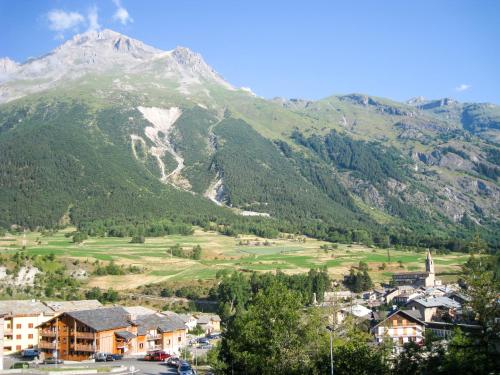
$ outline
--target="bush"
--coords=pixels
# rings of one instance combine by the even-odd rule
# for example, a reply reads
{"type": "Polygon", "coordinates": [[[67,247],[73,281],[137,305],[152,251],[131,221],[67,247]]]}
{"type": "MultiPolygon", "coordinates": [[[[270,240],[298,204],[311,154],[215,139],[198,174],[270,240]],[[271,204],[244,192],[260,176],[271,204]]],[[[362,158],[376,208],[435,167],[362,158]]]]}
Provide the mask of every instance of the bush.
{"type": "Polygon", "coordinates": [[[133,236],[130,242],[131,243],[138,243],[140,244],[145,243],[145,237],[143,236],[133,236]]]}
{"type": "Polygon", "coordinates": [[[72,239],[74,243],[81,243],[85,240],[88,239],[88,235],[85,233],[80,232],[77,232],[73,235],[73,239],[72,239]]]}

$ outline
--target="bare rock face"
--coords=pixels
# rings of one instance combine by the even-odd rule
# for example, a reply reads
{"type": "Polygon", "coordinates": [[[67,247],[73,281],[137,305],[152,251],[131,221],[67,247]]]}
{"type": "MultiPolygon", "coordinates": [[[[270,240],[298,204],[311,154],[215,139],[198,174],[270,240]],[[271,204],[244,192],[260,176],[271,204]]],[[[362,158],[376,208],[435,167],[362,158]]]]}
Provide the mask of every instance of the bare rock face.
{"type": "Polygon", "coordinates": [[[35,277],[41,272],[38,268],[30,266],[22,266],[16,274],[8,274],[5,267],[0,267],[0,283],[7,285],[17,286],[22,287],[29,286],[33,286],[35,281],[35,277]]]}
{"type": "Polygon", "coordinates": [[[0,60],[0,83],[5,82],[0,88],[0,103],[8,101],[36,92],[48,89],[72,80],[78,79],[90,73],[139,76],[147,72],[156,76],[178,82],[183,87],[201,86],[205,83],[215,83],[231,90],[233,88],[211,67],[204,61],[200,54],[195,53],[184,47],[178,47],[170,51],[164,51],[147,45],[142,42],[110,30],[92,31],[76,35],[48,54],[35,59],[31,59],[20,65],[7,58],[0,60]]]}

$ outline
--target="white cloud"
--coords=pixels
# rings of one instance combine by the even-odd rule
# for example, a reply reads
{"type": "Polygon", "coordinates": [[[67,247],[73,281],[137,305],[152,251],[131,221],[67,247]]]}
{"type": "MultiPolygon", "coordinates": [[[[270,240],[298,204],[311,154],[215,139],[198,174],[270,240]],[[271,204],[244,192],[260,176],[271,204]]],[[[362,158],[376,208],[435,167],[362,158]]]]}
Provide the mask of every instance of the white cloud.
{"type": "Polygon", "coordinates": [[[461,92],[465,91],[471,88],[471,85],[465,84],[461,84],[455,88],[456,91],[461,92]]]}
{"type": "Polygon", "coordinates": [[[125,25],[128,23],[132,23],[133,21],[132,17],[130,15],[127,10],[122,5],[120,0],[112,0],[116,7],[117,7],[116,11],[113,16],[113,20],[118,21],[122,24],[125,25]]]}
{"type": "Polygon", "coordinates": [[[76,12],[66,12],[62,10],[56,9],[51,11],[47,14],[47,18],[49,22],[49,28],[54,31],[58,31],[58,35],[62,35],[64,31],[71,29],[75,29],[86,20],[80,13],[76,12]]]}
{"type": "Polygon", "coordinates": [[[93,6],[93,7],[89,9],[87,16],[88,20],[88,27],[87,31],[98,31],[101,27],[101,26],[98,22],[98,10],[96,6],[93,6]]]}

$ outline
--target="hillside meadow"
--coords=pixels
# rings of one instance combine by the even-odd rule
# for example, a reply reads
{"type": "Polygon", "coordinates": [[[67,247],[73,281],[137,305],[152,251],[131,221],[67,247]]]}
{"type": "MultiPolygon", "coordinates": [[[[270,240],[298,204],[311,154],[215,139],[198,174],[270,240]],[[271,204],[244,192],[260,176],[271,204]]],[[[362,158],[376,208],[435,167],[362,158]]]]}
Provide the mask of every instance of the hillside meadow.
{"type": "MultiPolygon", "coordinates": [[[[147,238],[143,244],[130,243],[131,238],[100,237],[92,237],[77,245],[64,234],[72,232],[72,227],[49,235],[33,232],[22,235],[7,234],[0,239],[0,254],[11,254],[21,250],[30,255],[43,255],[52,254],[70,264],[78,264],[84,269],[92,269],[97,261],[104,265],[112,261],[117,265],[138,267],[141,271],[137,273],[99,276],[91,274],[86,281],[88,287],[112,288],[119,290],[132,289],[146,284],[168,281],[213,280],[219,270],[237,270],[245,272],[270,272],[279,270],[285,273],[298,273],[307,272],[310,268],[327,267],[329,274],[334,278],[339,280],[361,261],[368,263],[372,279],[376,282],[389,281],[393,272],[424,270],[425,252],[408,251],[404,250],[371,248],[361,245],[333,244],[301,236],[291,236],[285,235],[281,238],[272,240],[250,236],[229,237],[213,232],[197,229],[189,236],[173,235],[161,237],[147,238]],[[187,259],[171,256],[169,248],[178,244],[187,251],[197,245],[202,247],[202,255],[200,260],[187,259]]],[[[456,280],[461,266],[468,259],[468,255],[463,253],[452,253],[445,255],[434,254],[437,276],[446,281],[456,280]]]]}

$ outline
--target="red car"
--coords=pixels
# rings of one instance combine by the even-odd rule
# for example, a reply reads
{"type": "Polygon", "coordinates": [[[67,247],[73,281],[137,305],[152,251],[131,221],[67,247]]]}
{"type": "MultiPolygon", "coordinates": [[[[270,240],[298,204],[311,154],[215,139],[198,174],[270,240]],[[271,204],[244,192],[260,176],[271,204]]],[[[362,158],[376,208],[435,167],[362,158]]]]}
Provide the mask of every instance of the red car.
{"type": "Polygon", "coordinates": [[[153,351],[151,351],[147,353],[144,359],[144,360],[151,361],[164,361],[170,357],[170,354],[167,353],[163,351],[157,350],[153,351]]]}

